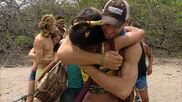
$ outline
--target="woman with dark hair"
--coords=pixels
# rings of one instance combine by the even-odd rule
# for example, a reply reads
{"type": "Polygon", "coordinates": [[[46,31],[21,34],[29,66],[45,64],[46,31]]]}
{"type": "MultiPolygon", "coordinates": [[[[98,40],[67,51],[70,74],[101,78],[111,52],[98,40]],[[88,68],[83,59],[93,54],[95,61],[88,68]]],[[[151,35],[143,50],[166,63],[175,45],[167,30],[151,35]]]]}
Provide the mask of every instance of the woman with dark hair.
{"type": "Polygon", "coordinates": [[[100,11],[95,8],[91,7],[89,7],[85,9],[78,14],[74,20],[73,18],[72,25],[69,30],[69,37],[72,42],[74,45],[78,45],[80,47],[79,45],[86,46],[87,46],[99,43],[99,42],[103,42],[105,39],[101,26],[102,23],[101,20],[102,15],[100,11]]]}
{"type": "MultiPolygon", "coordinates": [[[[99,42],[101,41],[97,38],[102,38],[101,40],[105,39],[104,38],[104,36],[100,37],[98,37],[94,35],[89,35],[86,37],[85,38],[84,32],[85,32],[82,27],[84,27],[84,25],[88,25],[89,26],[91,24],[87,24],[86,21],[90,21],[92,20],[96,21],[101,20],[101,13],[97,9],[90,7],[81,11],[72,22],[72,26],[69,31],[69,34],[70,38],[74,44],[79,46],[80,48],[87,49],[84,46],[96,44],[99,40],[99,42]],[[74,25],[77,23],[79,25],[74,25]],[[83,30],[83,34],[82,32],[83,30]],[[83,23],[80,23],[81,22],[83,23]]],[[[67,69],[68,84],[67,88],[61,96],[61,102],[74,102],[76,98],[79,94],[83,86],[83,81],[79,66],[74,64],[68,64],[67,69]]],[[[101,27],[99,26],[97,27],[91,27],[92,30],[97,28],[101,30],[101,27]]],[[[98,30],[97,30],[98,32],[100,31],[98,30]]]]}

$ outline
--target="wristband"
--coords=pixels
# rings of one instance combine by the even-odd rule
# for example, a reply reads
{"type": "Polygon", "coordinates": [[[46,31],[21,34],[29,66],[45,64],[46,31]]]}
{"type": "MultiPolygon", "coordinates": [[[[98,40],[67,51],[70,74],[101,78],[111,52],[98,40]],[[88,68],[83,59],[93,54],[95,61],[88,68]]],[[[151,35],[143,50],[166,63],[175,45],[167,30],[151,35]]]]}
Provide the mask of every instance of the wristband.
{"type": "Polygon", "coordinates": [[[104,53],[102,53],[100,59],[100,65],[102,66],[104,63],[104,53]]]}

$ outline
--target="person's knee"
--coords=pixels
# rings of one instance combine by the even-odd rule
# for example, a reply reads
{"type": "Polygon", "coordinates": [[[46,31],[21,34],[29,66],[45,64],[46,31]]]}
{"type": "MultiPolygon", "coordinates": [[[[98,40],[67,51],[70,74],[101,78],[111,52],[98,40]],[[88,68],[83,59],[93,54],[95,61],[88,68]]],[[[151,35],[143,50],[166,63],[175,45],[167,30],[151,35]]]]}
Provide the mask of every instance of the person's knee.
{"type": "Polygon", "coordinates": [[[149,102],[149,99],[147,95],[143,95],[145,96],[141,96],[142,100],[142,102],[149,102]]]}

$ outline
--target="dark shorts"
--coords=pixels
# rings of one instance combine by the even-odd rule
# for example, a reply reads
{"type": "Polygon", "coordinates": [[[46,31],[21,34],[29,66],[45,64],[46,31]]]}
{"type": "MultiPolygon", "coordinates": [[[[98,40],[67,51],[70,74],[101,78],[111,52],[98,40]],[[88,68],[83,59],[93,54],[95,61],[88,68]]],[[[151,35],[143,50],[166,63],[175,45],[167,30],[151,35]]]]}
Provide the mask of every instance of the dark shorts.
{"type": "Polygon", "coordinates": [[[147,88],[147,83],[146,76],[144,75],[142,76],[137,79],[135,87],[140,90],[144,90],[142,89],[147,88]]]}
{"type": "Polygon", "coordinates": [[[60,98],[60,101],[63,102],[74,102],[77,96],[77,94],[78,96],[81,90],[81,88],[67,88],[63,93],[60,98]]]}
{"type": "Polygon", "coordinates": [[[36,70],[32,70],[30,76],[29,77],[29,81],[34,81],[36,76],[36,70]]]}

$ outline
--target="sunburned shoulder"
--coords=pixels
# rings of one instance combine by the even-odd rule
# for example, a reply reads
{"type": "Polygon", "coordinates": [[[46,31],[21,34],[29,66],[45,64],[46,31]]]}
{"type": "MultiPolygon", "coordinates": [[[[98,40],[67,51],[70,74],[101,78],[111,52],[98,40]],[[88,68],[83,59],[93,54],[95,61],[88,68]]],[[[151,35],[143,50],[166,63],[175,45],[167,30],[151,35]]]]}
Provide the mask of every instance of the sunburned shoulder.
{"type": "Polygon", "coordinates": [[[130,63],[130,65],[136,65],[138,63],[142,52],[141,47],[139,43],[136,43],[134,44],[124,48],[122,51],[123,56],[125,64],[126,63],[130,63]]]}

